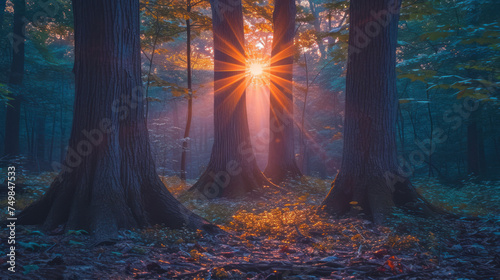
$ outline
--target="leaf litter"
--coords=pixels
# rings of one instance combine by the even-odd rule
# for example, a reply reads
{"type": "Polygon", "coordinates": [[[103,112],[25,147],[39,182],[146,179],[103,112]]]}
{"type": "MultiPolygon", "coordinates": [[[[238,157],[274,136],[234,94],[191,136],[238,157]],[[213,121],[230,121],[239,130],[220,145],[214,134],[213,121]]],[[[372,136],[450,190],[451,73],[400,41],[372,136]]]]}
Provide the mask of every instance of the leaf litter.
{"type": "MultiPolygon", "coordinates": [[[[329,188],[331,182],[308,177],[289,183],[290,195],[270,194],[256,200],[204,200],[185,192],[190,184],[183,184],[175,177],[163,177],[163,182],[190,209],[220,226],[227,234],[209,235],[201,231],[175,230],[157,226],[144,229],[122,230],[117,240],[101,246],[89,247],[90,237],[85,230],[42,232],[35,226],[18,226],[16,230],[16,279],[260,279],[468,279],[497,279],[500,274],[500,221],[497,209],[488,204],[487,215],[476,218],[445,218],[427,219],[396,210],[388,226],[380,226],[358,217],[345,217],[335,218],[319,215],[316,210],[329,188]]],[[[7,271],[7,230],[3,228],[0,234],[1,269],[7,271]]],[[[37,187],[23,195],[30,201],[42,192],[43,187],[37,187]]],[[[432,189],[437,193],[447,187],[434,182],[432,189]]],[[[453,205],[456,201],[440,200],[440,204],[453,205]]],[[[38,184],[42,185],[49,181],[45,176],[38,184]]],[[[481,188],[475,188],[475,195],[481,195],[481,188]]],[[[431,194],[429,188],[425,188],[424,193],[431,194]]],[[[35,177],[31,184],[38,185],[35,177]]],[[[475,212],[482,213],[480,206],[475,212]]]]}

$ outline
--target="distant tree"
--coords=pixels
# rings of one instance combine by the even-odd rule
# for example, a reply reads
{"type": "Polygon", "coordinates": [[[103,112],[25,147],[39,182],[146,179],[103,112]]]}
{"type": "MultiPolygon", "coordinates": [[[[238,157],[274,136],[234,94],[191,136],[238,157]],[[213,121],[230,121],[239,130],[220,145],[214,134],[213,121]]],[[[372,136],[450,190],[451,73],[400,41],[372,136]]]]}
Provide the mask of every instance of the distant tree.
{"type": "Polygon", "coordinates": [[[429,214],[433,207],[421,199],[407,178],[400,175],[396,151],[396,123],[398,103],[396,85],[396,48],[400,1],[388,0],[352,0],[350,4],[349,55],[347,68],[343,157],[340,170],[332,184],[332,188],[322,204],[324,210],[332,214],[342,214],[348,211],[362,211],[372,216],[375,222],[382,223],[393,207],[414,207],[429,214]]]}
{"type": "MultiPolygon", "coordinates": [[[[500,52],[497,46],[500,42],[498,35],[500,28],[496,12],[500,7],[499,1],[473,1],[461,0],[452,3],[443,1],[429,1],[407,5],[401,14],[400,35],[398,39],[398,75],[401,87],[399,124],[403,155],[412,153],[415,149],[422,150],[417,143],[424,137],[439,148],[424,148],[422,157],[432,173],[441,177],[460,177],[470,172],[478,176],[496,176],[500,153],[496,144],[499,134],[495,126],[499,104],[498,100],[499,76],[494,74],[499,71],[500,52]],[[446,127],[446,145],[432,135],[446,127]],[[423,114],[420,106],[428,106],[428,117],[423,114]],[[414,137],[405,137],[404,127],[410,128],[406,133],[414,137]],[[420,104],[424,99],[427,104],[420,104]],[[405,126],[405,120],[409,121],[405,126]]],[[[419,164],[412,164],[415,173],[419,174],[419,164]]]]}
{"type": "Polygon", "coordinates": [[[26,12],[26,5],[25,0],[13,0],[14,8],[13,31],[11,36],[12,46],[12,59],[9,79],[9,83],[12,92],[18,92],[8,96],[12,99],[7,103],[10,104],[6,107],[4,154],[9,157],[19,155],[19,140],[21,112],[21,96],[19,96],[19,89],[23,82],[25,58],[25,24],[23,19],[26,12]]]}
{"type": "MultiPolygon", "coordinates": [[[[488,165],[486,161],[484,142],[484,129],[486,121],[482,122],[482,117],[483,105],[478,101],[478,109],[472,112],[468,121],[467,128],[467,165],[468,173],[478,176],[484,175],[488,165]]],[[[473,1],[470,5],[470,16],[464,20],[469,26],[473,26],[479,29],[483,26],[490,26],[494,24],[498,27],[498,18],[495,19],[498,9],[500,5],[494,1],[481,4],[473,1]]],[[[484,79],[484,71],[478,66],[476,70],[472,67],[466,70],[467,76],[479,80],[484,79]]],[[[483,53],[475,51],[466,56],[471,64],[475,64],[481,60],[481,55],[491,60],[491,56],[485,56],[483,53]]],[[[473,49],[480,48],[482,44],[472,43],[473,49]]],[[[490,68],[488,73],[491,78],[492,69],[490,68]]],[[[484,89],[485,85],[480,83],[479,87],[484,89]]],[[[492,95],[491,89],[487,94],[492,95]]],[[[489,44],[493,43],[490,40],[489,44]]]]}
{"type": "Polygon", "coordinates": [[[296,9],[294,0],[276,0],[274,5],[273,22],[274,29],[271,59],[270,78],[270,137],[268,163],[264,173],[274,183],[278,184],[288,177],[298,177],[302,176],[301,172],[296,163],[295,156],[294,131],[293,98],[293,65],[295,26],[295,19],[296,9]]]}
{"type": "Polygon", "coordinates": [[[308,0],[309,9],[313,18],[312,23],[314,27],[314,35],[316,43],[320,52],[320,59],[327,59],[327,48],[323,40],[325,36],[325,32],[321,29],[322,21],[322,17],[320,14],[324,12],[325,8],[324,3],[318,3],[321,1],[313,0],[308,0]]]}
{"type": "MultiPolygon", "coordinates": [[[[187,36],[186,45],[186,62],[187,78],[188,94],[188,98],[187,119],[184,134],[182,145],[180,176],[181,180],[186,180],[186,167],[188,144],[188,140],[190,132],[191,127],[192,115],[192,105],[193,101],[192,94],[192,77],[191,54],[191,22],[189,18],[186,21],[186,38],[187,36]]],[[[192,8],[191,4],[191,0],[187,0],[186,10],[189,14],[192,8]]]]}
{"type": "Polygon", "coordinates": [[[139,0],[74,0],[73,4],[75,35],[75,63],[74,67],[76,92],[72,129],[68,152],[60,173],[43,197],[19,214],[18,221],[22,224],[43,224],[44,229],[53,229],[61,225],[66,229],[87,229],[99,240],[115,236],[119,228],[134,228],[157,224],[162,224],[175,228],[184,227],[210,229],[210,224],[181,205],[164,186],[155,172],[155,165],[151,154],[145,118],[141,76],[139,0]]]}
{"type": "MultiPolygon", "coordinates": [[[[210,18],[200,11],[208,7],[208,3],[202,0],[197,1],[185,0],[162,0],[144,4],[144,8],[147,22],[144,34],[148,39],[143,42],[144,49],[148,48],[151,49],[151,55],[145,57],[149,60],[148,85],[161,86],[167,86],[174,96],[184,96],[187,100],[187,112],[186,123],[182,140],[182,149],[180,153],[180,178],[185,181],[187,170],[187,153],[189,150],[189,139],[192,122],[193,106],[193,77],[192,73],[193,67],[192,58],[193,54],[192,47],[192,40],[202,32],[210,28],[210,18]],[[186,57],[182,59],[183,64],[185,62],[187,82],[187,87],[180,86],[169,82],[165,80],[159,75],[152,75],[152,69],[156,52],[160,52],[162,43],[175,40],[180,35],[186,32],[186,57]]],[[[170,59],[172,64],[177,64],[176,56],[171,55],[165,58],[168,62],[170,59]]]]}
{"type": "Polygon", "coordinates": [[[253,191],[259,191],[264,186],[274,185],[262,174],[257,165],[252,146],[247,118],[246,99],[245,89],[246,85],[246,58],[244,46],[244,40],[242,6],[241,0],[211,0],[214,47],[214,127],[215,131],[213,148],[208,166],[191,190],[198,190],[208,198],[223,197],[233,197],[242,196],[253,191]]]}
{"type": "Polygon", "coordinates": [[[8,1],[5,0],[0,0],[0,30],[2,30],[4,17],[5,10],[6,6],[6,2],[8,1]]]}
{"type": "MultiPolygon", "coordinates": [[[[193,22],[192,18],[196,19],[198,17],[193,17],[192,9],[204,1],[191,2],[191,0],[187,0],[186,7],[187,19],[185,20],[186,26],[186,59],[187,81],[187,86],[188,92],[187,96],[188,102],[187,115],[187,119],[184,134],[182,145],[180,176],[181,180],[186,180],[187,150],[188,152],[188,139],[190,135],[191,126],[193,110],[193,102],[192,67],[192,52],[191,48],[192,36],[192,28],[193,22]]],[[[199,26],[203,26],[202,22],[199,26]]]]}

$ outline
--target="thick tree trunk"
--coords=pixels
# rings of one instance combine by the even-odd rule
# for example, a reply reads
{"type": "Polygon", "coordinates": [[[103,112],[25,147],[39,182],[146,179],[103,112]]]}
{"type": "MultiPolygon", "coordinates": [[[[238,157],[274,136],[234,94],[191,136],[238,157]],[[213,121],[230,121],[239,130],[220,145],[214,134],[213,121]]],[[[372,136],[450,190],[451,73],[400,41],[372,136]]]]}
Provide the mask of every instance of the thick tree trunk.
{"type": "Polygon", "coordinates": [[[414,206],[428,213],[430,208],[423,202],[414,189],[408,179],[398,173],[396,137],[397,101],[395,66],[397,31],[400,2],[389,0],[351,0],[350,5],[349,52],[346,89],[343,159],[340,171],[333,183],[331,191],[322,203],[323,209],[332,214],[342,214],[348,211],[362,211],[370,215],[378,223],[382,223],[394,206],[414,206]]]}
{"type": "MultiPolygon", "coordinates": [[[[11,64],[11,71],[9,79],[9,84],[12,91],[19,91],[22,84],[24,75],[25,47],[25,25],[23,20],[26,10],[26,5],[25,0],[14,0],[14,14],[13,25],[12,42],[13,58],[11,64]]],[[[12,99],[6,109],[6,117],[4,150],[4,154],[9,158],[19,154],[21,107],[21,97],[17,94],[11,94],[9,95],[12,99]]]]}
{"type": "Polygon", "coordinates": [[[293,100],[293,43],[295,32],[295,19],[296,9],[294,0],[276,0],[273,15],[273,24],[274,28],[270,76],[271,76],[270,93],[270,137],[268,163],[264,173],[273,182],[278,184],[287,178],[296,178],[302,176],[295,159],[293,100]]]}
{"type": "Polygon", "coordinates": [[[264,186],[274,185],[262,174],[257,165],[252,146],[247,118],[246,99],[246,57],[244,47],[243,20],[241,0],[211,0],[214,41],[214,143],[209,163],[205,171],[191,190],[199,190],[206,198],[225,197],[238,197],[253,191],[258,191],[264,186]]]}
{"type": "Polygon", "coordinates": [[[73,4],[75,27],[75,71],[76,93],[74,107],[74,116],[68,152],[61,172],[42,199],[25,209],[18,217],[18,221],[23,224],[43,224],[45,229],[52,229],[60,225],[65,225],[65,229],[87,229],[98,239],[113,237],[119,228],[133,228],[156,224],[163,224],[170,227],[210,228],[209,223],[188,210],[177,201],[164,186],[157,175],[148,140],[140,72],[139,11],[139,0],[74,0],[73,4]]]}

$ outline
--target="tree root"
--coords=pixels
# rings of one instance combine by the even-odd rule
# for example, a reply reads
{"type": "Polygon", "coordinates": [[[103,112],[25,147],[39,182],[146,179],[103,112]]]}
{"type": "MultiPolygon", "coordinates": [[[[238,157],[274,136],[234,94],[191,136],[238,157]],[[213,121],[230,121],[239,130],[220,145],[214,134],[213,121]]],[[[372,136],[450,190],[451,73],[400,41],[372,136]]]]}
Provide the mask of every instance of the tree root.
{"type": "Polygon", "coordinates": [[[376,224],[384,224],[389,216],[395,208],[400,208],[413,214],[428,217],[433,217],[437,215],[453,215],[433,205],[420,195],[416,191],[411,182],[407,179],[399,181],[393,184],[389,184],[385,178],[381,176],[369,176],[357,177],[346,175],[339,173],[332,184],[332,188],[327,196],[321,205],[320,210],[333,215],[343,215],[347,213],[354,214],[361,212],[368,215],[376,224]]]}

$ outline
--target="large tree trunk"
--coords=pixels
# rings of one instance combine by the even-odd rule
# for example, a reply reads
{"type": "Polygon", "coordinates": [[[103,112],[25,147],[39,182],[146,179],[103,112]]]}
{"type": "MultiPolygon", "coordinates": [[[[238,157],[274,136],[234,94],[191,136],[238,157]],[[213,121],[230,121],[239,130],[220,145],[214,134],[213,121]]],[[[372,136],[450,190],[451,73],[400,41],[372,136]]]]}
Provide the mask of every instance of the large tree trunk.
{"type": "Polygon", "coordinates": [[[398,172],[396,137],[397,101],[395,66],[396,58],[396,44],[400,2],[391,0],[351,0],[350,5],[349,52],[346,89],[343,159],[340,171],[332,184],[332,188],[322,204],[324,210],[332,214],[343,214],[351,209],[353,212],[362,211],[369,215],[378,223],[382,223],[394,206],[414,206],[429,214],[429,206],[422,201],[407,178],[398,172]]]}
{"type": "Polygon", "coordinates": [[[65,225],[65,229],[87,229],[99,239],[113,237],[119,228],[133,228],[156,224],[163,224],[170,227],[210,228],[209,223],[188,210],[177,201],[164,186],[157,175],[148,140],[140,72],[139,9],[139,0],[74,0],[73,4],[75,27],[75,71],[76,93],[74,107],[74,116],[68,152],[61,172],[41,200],[31,205],[20,214],[18,221],[24,224],[43,224],[45,229],[52,229],[60,225],[65,225]]]}
{"type": "Polygon", "coordinates": [[[242,196],[250,192],[255,191],[266,185],[272,185],[258,168],[252,147],[247,119],[246,98],[245,88],[247,83],[245,74],[246,66],[246,57],[244,47],[243,20],[241,0],[211,0],[214,41],[214,142],[209,163],[205,171],[197,182],[191,189],[200,191],[206,198],[225,197],[233,197],[242,196]]]}
{"type": "Polygon", "coordinates": [[[273,24],[274,28],[270,75],[271,76],[270,93],[270,137],[268,163],[264,173],[274,183],[279,184],[288,177],[293,178],[302,176],[295,159],[293,100],[293,43],[295,32],[295,20],[296,8],[294,0],[276,0],[273,15],[273,24]]]}
{"type": "Polygon", "coordinates": [[[19,95],[20,88],[22,84],[24,75],[25,47],[25,25],[23,20],[26,10],[26,5],[25,0],[14,0],[14,14],[13,25],[12,42],[13,58],[11,64],[11,71],[9,79],[9,85],[11,86],[11,90],[19,92],[16,94],[8,94],[13,99],[8,102],[9,104],[6,109],[6,117],[4,150],[4,154],[9,158],[19,154],[21,107],[21,98],[19,95]]]}

